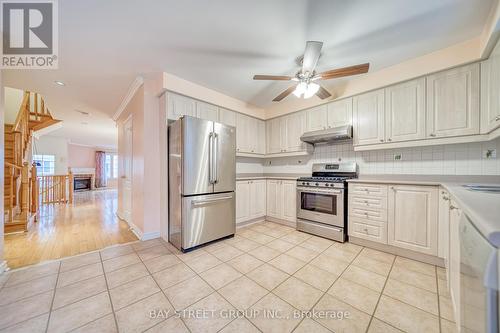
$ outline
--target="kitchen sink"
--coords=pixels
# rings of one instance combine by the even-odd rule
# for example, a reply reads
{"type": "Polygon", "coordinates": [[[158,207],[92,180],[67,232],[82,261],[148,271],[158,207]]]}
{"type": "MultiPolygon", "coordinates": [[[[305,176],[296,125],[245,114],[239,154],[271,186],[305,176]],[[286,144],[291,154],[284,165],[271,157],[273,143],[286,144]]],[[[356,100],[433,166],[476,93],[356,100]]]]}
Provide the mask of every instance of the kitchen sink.
{"type": "Polygon", "coordinates": [[[486,192],[495,193],[500,193],[500,185],[464,185],[462,186],[472,191],[486,192]]]}

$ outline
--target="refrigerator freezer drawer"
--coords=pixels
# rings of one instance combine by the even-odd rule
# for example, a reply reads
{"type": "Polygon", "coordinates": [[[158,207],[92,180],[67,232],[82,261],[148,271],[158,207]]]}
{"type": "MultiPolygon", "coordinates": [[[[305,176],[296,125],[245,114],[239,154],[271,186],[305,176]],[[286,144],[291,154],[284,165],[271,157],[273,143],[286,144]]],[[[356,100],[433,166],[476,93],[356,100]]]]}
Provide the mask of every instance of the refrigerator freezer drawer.
{"type": "Polygon", "coordinates": [[[224,193],[185,197],[183,198],[182,207],[183,211],[182,218],[182,249],[187,250],[193,247],[234,234],[235,232],[235,192],[224,193]]]}

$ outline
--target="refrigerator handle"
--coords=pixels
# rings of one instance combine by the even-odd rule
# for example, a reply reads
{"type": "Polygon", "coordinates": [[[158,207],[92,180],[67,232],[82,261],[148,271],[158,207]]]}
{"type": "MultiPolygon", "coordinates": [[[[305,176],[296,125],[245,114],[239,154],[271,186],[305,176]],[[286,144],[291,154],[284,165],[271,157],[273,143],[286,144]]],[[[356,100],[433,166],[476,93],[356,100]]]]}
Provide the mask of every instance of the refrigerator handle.
{"type": "Polygon", "coordinates": [[[218,145],[219,147],[218,134],[216,133],[214,133],[214,137],[213,154],[213,163],[214,167],[213,174],[214,183],[218,183],[218,145]]]}
{"type": "Polygon", "coordinates": [[[209,153],[208,151],[209,159],[209,166],[208,170],[209,176],[209,183],[212,184],[214,183],[213,170],[213,166],[214,162],[213,157],[213,137],[214,133],[210,131],[208,140],[209,146],[208,144],[209,153]]]}

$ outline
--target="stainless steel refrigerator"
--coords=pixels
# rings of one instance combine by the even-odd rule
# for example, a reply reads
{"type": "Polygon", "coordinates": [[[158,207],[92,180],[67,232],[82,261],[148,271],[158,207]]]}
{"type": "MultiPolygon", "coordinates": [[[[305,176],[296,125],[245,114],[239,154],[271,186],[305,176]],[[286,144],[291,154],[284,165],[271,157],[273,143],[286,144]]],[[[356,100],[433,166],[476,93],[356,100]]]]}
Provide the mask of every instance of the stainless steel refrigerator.
{"type": "Polygon", "coordinates": [[[215,122],[187,116],[184,116],[169,126],[169,242],[181,250],[185,251],[202,244],[233,235],[235,231],[235,192],[236,170],[236,128],[215,122]]]}

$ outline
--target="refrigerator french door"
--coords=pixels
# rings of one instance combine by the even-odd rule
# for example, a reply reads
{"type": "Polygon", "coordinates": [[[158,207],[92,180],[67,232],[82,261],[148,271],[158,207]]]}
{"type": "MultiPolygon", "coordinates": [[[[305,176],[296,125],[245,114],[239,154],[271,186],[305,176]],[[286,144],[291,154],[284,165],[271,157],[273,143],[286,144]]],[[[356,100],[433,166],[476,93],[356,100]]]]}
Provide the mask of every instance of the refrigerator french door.
{"type": "Polygon", "coordinates": [[[205,243],[235,234],[235,216],[236,136],[235,128],[215,122],[192,117],[184,116],[169,126],[169,241],[178,248],[184,251],[205,243]]]}

